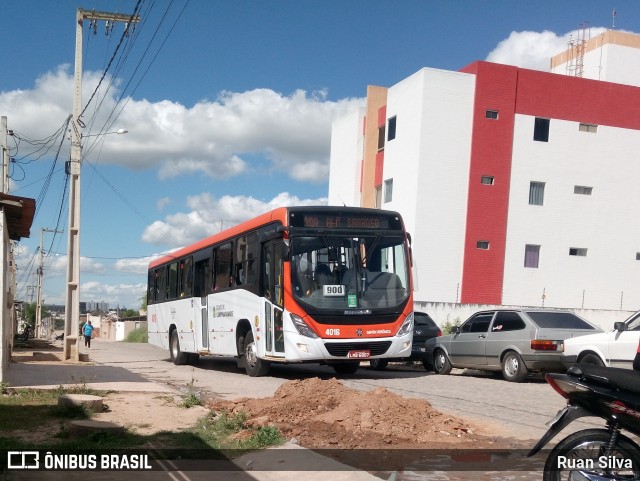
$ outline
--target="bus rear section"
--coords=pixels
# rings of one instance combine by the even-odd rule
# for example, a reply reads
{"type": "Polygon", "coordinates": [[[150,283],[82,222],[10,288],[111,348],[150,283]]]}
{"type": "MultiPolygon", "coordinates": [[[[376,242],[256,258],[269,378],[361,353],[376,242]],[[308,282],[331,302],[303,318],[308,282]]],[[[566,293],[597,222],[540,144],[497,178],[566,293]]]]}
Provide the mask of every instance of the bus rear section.
{"type": "Polygon", "coordinates": [[[168,349],[175,363],[193,362],[199,355],[236,356],[240,365],[252,376],[266,375],[272,364],[313,362],[331,365],[340,374],[355,372],[363,360],[408,357],[411,353],[413,314],[410,250],[401,217],[396,213],[370,209],[326,207],[294,207],[280,209],[174,253],[173,258],[158,261],[150,266],[149,281],[150,296],[158,289],[165,300],[149,303],[149,342],[168,349]],[[178,284],[174,299],[165,285],[178,284]],[[219,278],[228,279],[228,283],[221,288],[216,285],[219,278]],[[171,264],[175,264],[175,279],[171,277],[171,264]],[[166,277],[164,281],[156,279],[158,275],[166,277]]]}

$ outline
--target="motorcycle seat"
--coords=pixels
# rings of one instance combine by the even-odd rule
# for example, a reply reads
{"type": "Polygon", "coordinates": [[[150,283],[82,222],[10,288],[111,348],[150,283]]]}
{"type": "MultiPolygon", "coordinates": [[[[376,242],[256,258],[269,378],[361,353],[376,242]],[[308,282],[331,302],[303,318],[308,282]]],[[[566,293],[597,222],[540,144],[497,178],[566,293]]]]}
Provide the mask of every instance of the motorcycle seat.
{"type": "Polygon", "coordinates": [[[596,366],[589,364],[584,364],[577,366],[573,366],[567,370],[567,374],[601,385],[616,388],[638,394],[640,394],[640,372],[627,369],[596,366]]]}

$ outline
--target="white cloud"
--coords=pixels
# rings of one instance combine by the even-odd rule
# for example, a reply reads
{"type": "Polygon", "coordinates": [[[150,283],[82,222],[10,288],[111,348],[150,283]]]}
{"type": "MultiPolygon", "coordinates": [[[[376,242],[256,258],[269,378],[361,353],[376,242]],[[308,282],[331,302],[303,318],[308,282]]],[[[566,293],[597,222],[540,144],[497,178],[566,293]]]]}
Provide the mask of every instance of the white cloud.
{"type": "Polygon", "coordinates": [[[120,259],[115,262],[114,267],[117,271],[130,274],[138,274],[146,276],[148,268],[149,263],[156,258],[160,257],[166,253],[155,255],[140,258],[130,258],[120,259]]]}
{"type": "MultiPolygon", "coordinates": [[[[549,71],[551,58],[567,49],[570,40],[577,42],[578,38],[583,38],[583,32],[576,30],[560,35],[546,30],[542,32],[523,31],[519,32],[512,32],[508,38],[500,42],[494,50],[487,56],[486,60],[491,62],[512,65],[520,67],[545,71],[549,71]]],[[[607,30],[601,27],[591,27],[590,32],[591,38],[607,30]]]]}
{"type": "Polygon", "coordinates": [[[163,221],[156,221],[145,229],[142,235],[142,240],[152,244],[170,245],[178,247],[191,243],[256,216],[282,206],[301,205],[323,205],[327,203],[327,199],[300,199],[287,193],[281,193],[266,203],[248,196],[226,196],[216,199],[207,192],[199,195],[187,197],[187,206],[190,211],[167,216],[163,221]]]}
{"type": "Polygon", "coordinates": [[[168,197],[163,197],[156,202],[156,207],[159,211],[163,211],[166,206],[170,204],[171,204],[172,200],[168,197]]]}
{"type": "Polygon", "coordinates": [[[83,299],[103,302],[107,302],[112,309],[117,306],[137,309],[141,304],[141,300],[145,294],[147,287],[145,283],[136,283],[130,284],[126,283],[118,284],[106,284],[94,281],[89,281],[81,284],[80,289],[83,299]]]}
{"type": "MultiPolygon", "coordinates": [[[[100,163],[112,163],[135,169],[158,168],[158,176],[163,179],[192,174],[203,174],[215,179],[227,179],[249,170],[250,158],[257,156],[267,159],[269,170],[282,172],[297,180],[324,183],[328,178],[328,164],[332,121],[363,104],[363,99],[326,100],[326,92],[307,93],[301,89],[287,96],[266,88],[243,92],[222,92],[216,101],[202,101],[190,108],[168,100],[152,103],[146,100],[124,99],[126,105],[117,119],[108,121],[106,115],[113,110],[119,93],[113,88],[102,102],[96,122],[84,130],[84,156],[95,161],[100,154],[100,163]],[[113,131],[120,128],[128,130],[128,135],[86,137],[106,130],[113,131]]],[[[59,128],[71,111],[73,78],[70,66],[65,65],[38,78],[33,89],[0,92],[0,111],[11,119],[11,128],[30,138],[44,138],[59,128]]],[[[99,79],[98,72],[84,72],[83,90],[86,104],[99,79]]],[[[92,113],[90,108],[82,119],[89,125],[92,113]]]]}

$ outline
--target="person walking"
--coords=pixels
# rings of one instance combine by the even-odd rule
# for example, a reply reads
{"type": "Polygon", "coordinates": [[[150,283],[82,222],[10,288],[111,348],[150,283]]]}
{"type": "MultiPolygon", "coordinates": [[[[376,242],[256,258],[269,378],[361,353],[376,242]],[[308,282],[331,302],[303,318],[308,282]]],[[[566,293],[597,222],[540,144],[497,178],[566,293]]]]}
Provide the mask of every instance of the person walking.
{"type": "Polygon", "coordinates": [[[94,328],[92,325],[91,321],[87,321],[87,322],[84,326],[83,330],[85,342],[85,347],[90,348],[91,341],[93,330],[94,332],[94,328]]]}

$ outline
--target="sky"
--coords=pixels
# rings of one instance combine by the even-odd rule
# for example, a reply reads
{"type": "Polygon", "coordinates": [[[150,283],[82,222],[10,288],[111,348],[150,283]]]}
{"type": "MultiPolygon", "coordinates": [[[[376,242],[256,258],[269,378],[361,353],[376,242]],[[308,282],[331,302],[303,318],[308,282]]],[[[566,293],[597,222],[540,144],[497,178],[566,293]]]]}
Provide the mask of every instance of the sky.
{"type": "Polygon", "coordinates": [[[77,8],[123,14],[140,13],[140,22],[124,37],[125,23],[117,23],[107,36],[104,22],[98,22],[95,34],[88,20],[83,23],[82,144],[80,257],[80,300],[137,309],[146,291],[146,269],[151,259],[279,206],[327,204],[331,122],[364,104],[367,85],[390,87],[424,67],[458,70],[478,59],[547,71],[550,57],[566,49],[569,41],[583,34],[594,36],[609,28],[640,33],[640,2],[633,0],[530,1],[491,0],[72,0],[3,0],[0,60],[0,115],[7,117],[11,163],[9,194],[37,199],[37,209],[30,236],[17,244],[18,300],[34,301],[41,236],[43,240],[43,296],[45,304],[64,304],[68,213],[68,185],[64,166],[70,155],[68,119],[72,111],[77,8]]]}

